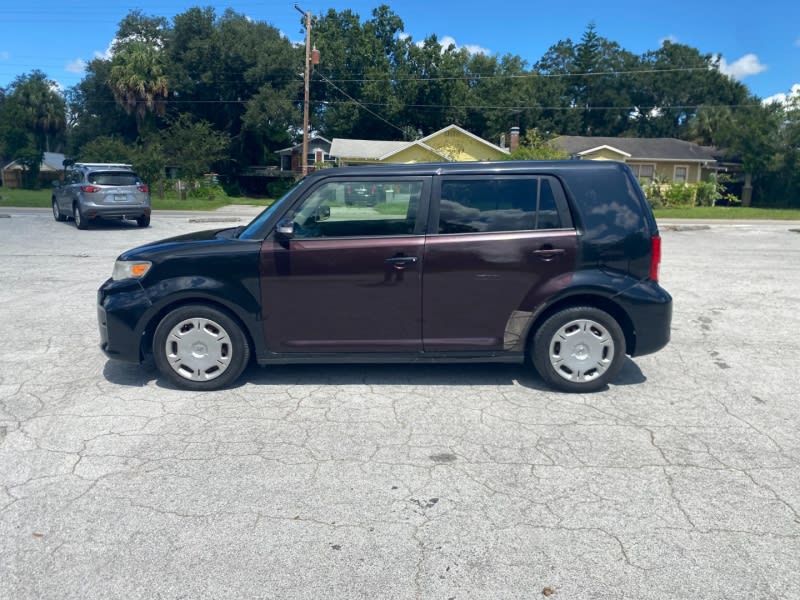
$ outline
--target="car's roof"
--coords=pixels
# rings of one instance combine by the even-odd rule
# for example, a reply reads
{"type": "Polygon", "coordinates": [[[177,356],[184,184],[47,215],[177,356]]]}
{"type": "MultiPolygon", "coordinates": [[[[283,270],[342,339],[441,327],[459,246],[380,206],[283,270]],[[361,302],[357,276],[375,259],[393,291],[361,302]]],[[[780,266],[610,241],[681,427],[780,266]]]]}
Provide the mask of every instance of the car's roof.
{"type": "Polygon", "coordinates": [[[76,168],[83,168],[89,170],[106,170],[110,169],[125,170],[132,170],[132,165],[123,163],[75,163],[74,166],[76,168]]]}
{"type": "Polygon", "coordinates": [[[373,165],[341,167],[316,171],[307,177],[315,179],[334,177],[373,176],[388,176],[441,175],[499,174],[544,173],[552,174],[580,172],[587,175],[591,172],[606,172],[625,168],[623,164],[613,161],[563,160],[557,161],[523,161],[458,162],[373,165]]]}

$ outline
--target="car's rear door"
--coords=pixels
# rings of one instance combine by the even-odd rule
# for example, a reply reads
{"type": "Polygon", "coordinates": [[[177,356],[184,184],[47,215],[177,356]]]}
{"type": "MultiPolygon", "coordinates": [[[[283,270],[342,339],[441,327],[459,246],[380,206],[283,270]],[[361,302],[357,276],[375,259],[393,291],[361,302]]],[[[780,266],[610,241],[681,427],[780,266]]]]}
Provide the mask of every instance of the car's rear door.
{"type": "Polygon", "coordinates": [[[530,175],[450,176],[445,175],[436,178],[433,188],[429,229],[424,257],[425,267],[423,282],[423,344],[425,352],[493,352],[519,348],[520,336],[525,330],[536,307],[548,297],[569,283],[576,261],[577,236],[569,214],[563,189],[555,177],[530,175]]]}
{"type": "Polygon", "coordinates": [[[283,216],[278,225],[291,225],[294,233],[288,239],[274,232],[262,244],[260,270],[265,341],[270,351],[278,353],[414,353],[422,350],[421,290],[427,208],[430,185],[430,177],[337,177],[323,180],[309,189],[283,216]],[[382,190],[374,206],[348,205],[348,190],[362,188],[382,190]]]}

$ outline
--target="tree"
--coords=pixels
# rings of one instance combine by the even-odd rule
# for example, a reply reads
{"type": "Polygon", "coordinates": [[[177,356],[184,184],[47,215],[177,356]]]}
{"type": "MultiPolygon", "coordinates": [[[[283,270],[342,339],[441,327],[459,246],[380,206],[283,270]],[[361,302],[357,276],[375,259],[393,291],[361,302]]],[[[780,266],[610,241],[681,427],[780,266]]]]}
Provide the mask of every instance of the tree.
{"type": "Polygon", "coordinates": [[[561,160],[569,158],[569,154],[564,151],[549,144],[548,140],[535,129],[529,129],[521,139],[519,147],[512,153],[508,156],[508,160],[561,160]]]}
{"type": "Polygon", "coordinates": [[[86,162],[99,162],[130,163],[133,155],[133,148],[125,143],[120,138],[109,136],[101,136],[93,139],[82,147],[78,156],[79,161],[86,162]]]}
{"type": "Polygon", "coordinates": [[[658,50],[647,52],[639,59],[638,73],[631,76],[630,82],[634,104],[638,107],[630,128],[630,133],[644,137],[694,137],[698,131],[697,127],[692,131],[691,123],[702,106],[706,107],[706,117],[710,116],[709,107],[722,107],[752,102],[745,86],[719,72],[718,59],[710,54],[702,54],[695,48],[665,41],[658,50]]]}
{"type": "Polygon", "coordinates": [[[193,181],[199,179],[211,170],[214,164],[220,162],[226,157],[230,144],[230,136],[226,133],[215,130],[207,121],[194,121],[189,113],[184,113],[171,122],[169,127],[162,133],[161,142],[167,164],[177,167],[182,178],[193,181]]]}
{"type": "Polygon", "coordinates": [[[147,126],[147,118],[149,114],[164,115],[166,108],[166,101],[169,91],[162,51],[147,41],[134,39],[120,44],[114,55],[108,83],[116,100],[128,113],[136,116],[138,133],[142,134],[147,126]]]}
{"type": "Polygon", "coordinates": [[[50,151],[55,138],[63,134],[66,124],[66,112],[65,101],[57,91],[55,82],[49,80],[43,72],[36,70],[28,74],[17,77],[11,85],[8,100],[8,116],[15,121],[17,127],[29,132],[33,137],[35,149],[41,152],[50,151]]]}

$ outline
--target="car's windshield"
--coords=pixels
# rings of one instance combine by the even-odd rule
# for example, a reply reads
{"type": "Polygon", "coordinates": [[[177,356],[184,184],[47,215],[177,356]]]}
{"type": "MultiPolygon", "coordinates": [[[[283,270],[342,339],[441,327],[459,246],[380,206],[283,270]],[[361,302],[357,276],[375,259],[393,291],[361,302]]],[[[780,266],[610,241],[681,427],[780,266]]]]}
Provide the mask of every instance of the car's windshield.
{"type": "Polygon", "coordinates": [[[275,213],[279,206],[283,203],[285,199],[301,186],[306,179],[302,179],[285,194],[262,212],[248,225],[244,229],[237,237],[240,239],[259,239],[265,235],[261,230],[265,222],[275,213]]]}

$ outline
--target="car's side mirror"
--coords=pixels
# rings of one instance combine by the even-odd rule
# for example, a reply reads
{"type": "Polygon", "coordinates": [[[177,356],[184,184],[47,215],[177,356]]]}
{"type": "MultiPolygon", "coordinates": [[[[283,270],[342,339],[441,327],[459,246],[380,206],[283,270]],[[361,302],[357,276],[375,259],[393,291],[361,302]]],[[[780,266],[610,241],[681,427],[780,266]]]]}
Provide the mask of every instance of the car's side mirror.
{"type": "Polygon", "coordinates": [[[276,227],[275,231],[277,235],[280,239],[289,240],[294,236],[295,226],[294,222],[290,219],[284,219],[279,221],[276,227]]]}
{"type": "Polygon", "coordinates": [[[53,180],[51,184],[53,188],[57,188],[61,187],[61,181],[57,179],[55,180],[53,180]]]}

